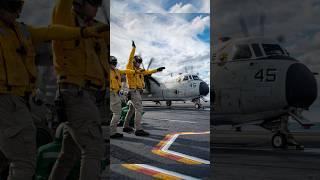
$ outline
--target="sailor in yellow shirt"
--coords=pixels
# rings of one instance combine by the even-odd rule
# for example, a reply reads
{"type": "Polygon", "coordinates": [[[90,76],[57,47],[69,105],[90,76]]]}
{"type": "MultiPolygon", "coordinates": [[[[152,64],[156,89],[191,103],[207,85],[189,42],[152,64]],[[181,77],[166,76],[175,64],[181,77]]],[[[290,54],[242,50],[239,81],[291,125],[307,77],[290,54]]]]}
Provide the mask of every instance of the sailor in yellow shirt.
{"type": "MultiPolygon", "coordinates": [[[[66,179],[66,178],[80,157],[81,162],[80,175],[80,180],[96,180],[100,179],[101,167],[101,160],[105,159],[110,154],[106,154],[106,143],[103,138],[102,127],[103,119],[98,104],[99,98],[106,89],[109,75],[108,58],[108,53],[109,33],[107,33],[102,38],[94,38],[82,39],[74,41],[53,41],[54,66],[57,77],[59,87],[57,97],[62,97],[65,113],[65,125],[62,148],[58,158],[51,172],[49,179],[54,180],[66,179]]],[[[52,16],[52,24],[57,24],[75,27],[89,27],[104,24],[95,20],[98,10],[102,5],[102,0],[55,0],[55,5],[52,16]]]]}
{"type": "Polygon", "coordinates": [[[116,68],[118,61],[117,63],[117,58],[113,56],[110,56],[109,62],[110,68],[110,108],[113,114],[112,119],[110,125],[110,138],[119,138],[123,137],[123,134],[117,132],[117,125],[120,120],[121,108],[122,110],[121,104],[121,100],[119,96],[119,92],[121,89],[121,84],[122,84],[121,80],[121,76],[124,75],[129,74],[140,73],[140,72],[133,70],[125,69],[127,70],[120,70],[116,68]]]}
{"type": "Polygon", "coordinates": [[[142,115],[143,109],[142,100],[141,96],[144,88],[145,88],[144,76],[153,74],[154,73],[163,71],[166,67],[161,67],[156,69],[150,70],[146,70],[139,68],[142,63],[142,58],[139,56],[135,56],[135,51],[136,47],[134,42],[132,42],[132,48],[126,68],[129,69],[137,71],[142,71],[141,73],[129,74],[126,75],[128,88],[129,88],[129,92],[131,99],[129,110],[126,116],[123,128],[123,132],[131,133],[134,130],[129,126],[129,122],[131,118],[131,113],[132,115],[134,111],[135,113],[134,119],[135,121],[134,126],[135,124],[135,135],[138,136],[148,136],[149,134],[148,132],[144,131],[141,125],[142,115]]]}
{"type": "Polygon", "coordinates": [[[10,171],[8,179],[17,180],[31,180],[35,171],[36,145],[36,131],[31,114],[28,107],[29,96],[35,91],[35,84],[37,77],[35,62],[35,45],[41,42],[51,40],[64,40],[81,39],[81,33],[83,37],[99,35],[97,32],[104,29],[105,32],[108,27],[75,28],[58,25],[53,25],[48,27],[36,28],[17,22],[17,20],[22,10],[24,2],[23,0],[0,0],[0,150],[10,162],[10,171]]]}

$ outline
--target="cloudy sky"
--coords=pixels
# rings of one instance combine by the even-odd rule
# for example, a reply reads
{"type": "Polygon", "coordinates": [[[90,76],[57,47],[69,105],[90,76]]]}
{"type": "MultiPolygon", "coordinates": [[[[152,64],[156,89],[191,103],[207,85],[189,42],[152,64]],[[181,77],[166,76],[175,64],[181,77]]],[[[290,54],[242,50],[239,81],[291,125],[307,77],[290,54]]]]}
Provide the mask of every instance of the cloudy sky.
{"type": "Polygon", "coordinates": [[[210,73],[210,1],[208,0],[111,0],[111,54],[118,58],[120,68],[124,68],[128,58],[131,48],[131,40],[135,41],[137,48],[136,53],[142,55],[146,67],[152,57],[155,60],[150,68],[165,66],[166,70],[162,73],[154,75],[161,79],[167,78],[170,73],[176,74],[185,72],[185,69],[193,66],[193,73],[199,73],[202,79],[209,83],[210,73]]]}
{"type": "MultiPolygon", "coordinates": [[[[217,0],[212,1],[214,10],[214,22],[212,27],[214,31],[213,39],[216,43],[219,36],[241,37],[242,35],[239,23],[239,16],[241,16],[245,19],[249,29],[250,35],[259,35],[259,17],[261,14],[265,14],[265,35],[271,37],[276,37],[280,35],[285,36],[285,41],[283,44],[288,51],[297,59],[308,65],[309,68],[316,72],[320,72],[320,9],[320,0],[270,0],[266,1],[262,0],[217,0]]],[[[320,84],[320,77],[318,76],[318,84],[320,84]]]]}
{"type": "MultiPolygon", "coordinates": [[[[194,66],[194,73],[200,73],[201,78],[209,82],[209,62],[210,20],[209,15],[210,9],[210,0],[111,0],[111,53],[119,58],[122,69],[127,60],[131,47],[131,40],[135,40],[137,45],[137,53],[141,54],[147,63],[152,56],[156,59],[152,67],[167,66],[166,71],[157,75],[158,77],[172,73],[184,72],[185,67],[194,66]]],[[[320,22],[320,0],[271,0],[267,1],[261,0],[214,0],[212,1],[214,19],[211,27],[214,32],[212,39],[216,44],[218,36],[226,36],[239,37],[242,35],[239,23],[239,15],[243,16],[247,23],[251,35],[257,35],[259,32],[259,15],[264,13],[266,17],[265,28],[265,35],[273,37],[281,35],[285,36],[285,41],[284,45],[294,57],[307,64],[313,71],[320,72],[320,22]]],[[[26,1],[21,20],[29,24],[38,25],[44,25],[49,24],[54,0],[29,0],[26,1]]],[[[317,82],[320,84],[320,75],[317,82]]],[[[101,14],[99,19],[103,20],[101,14]]]]}
{"type": "MultiPolygon", "coordinates": [[[[41,26],[48,25],[50,22],[52,11],[56,0],[26,0],[23,9],[20,20],[28,24],[32,25],[41,26]]],[[[105,22],[105,19],[102,12],[100,10],[97,16],[97,17],[100,21],[105,22]]],[[[105,5],[107,1],[108,0],[103,0],[105,5]]],[[[103,6],[104,9],[107,6],[103,6]]]]}
{"type": "MultiPolygon", "coordinates": [[[[209,84],[210,78],[210,0],[110,0],[111,8],[110,7],[111,18],[111,54],[118,58],[120,68],[124,68],[128,58],[131,48],[131,40],[135,40],[137,47],[137,53],[143,57],[146,67],[152,57],[155,59],[151,67],[152,68],[163,66],[167,68],[164,72],[156,74],[155,77],[162,79],[167,78],[171,73],[176,74],[185,72],[186,67],[190,73],[193,66],[193,73],[199,73],[200,77],[209,84]]],[[[55,0],[28,0],[25,4],[21,17],[21,21],[31,25],[41,26],[49,24],[55,0]]],[[[99,20],[104,21],[104,17],[101,12],[97,15],[99,20]]]]}

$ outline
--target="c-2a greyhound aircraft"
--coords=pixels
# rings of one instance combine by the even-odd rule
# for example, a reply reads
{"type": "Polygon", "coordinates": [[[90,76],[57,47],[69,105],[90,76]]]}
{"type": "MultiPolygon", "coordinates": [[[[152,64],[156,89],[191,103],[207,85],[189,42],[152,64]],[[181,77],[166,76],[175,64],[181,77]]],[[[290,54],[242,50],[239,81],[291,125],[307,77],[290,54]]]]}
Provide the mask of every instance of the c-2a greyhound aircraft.
{"type": "MultiPolygon", "coordinates": [[[[308,128],[314,124],[302,116],[302,112],[309,109],[317,97],[317,83],[315,77],[316,73],[311,72],[309,68],[294,58],[279,44],[281,38],[277,41],[263,36],[255,37],[249,37],[246,32],[246,37],[238,39],[227,38],[222,38],[216,53],[215,59],[213,63],[213,74],[214,92],[212,93],[214,97],[213,109],[211,117],[211,124],[215,126],[222,125],[233,125],[236,129],[240,131],[243,124],[253,124],[258,125],[273,132],[272,142],[273,148],[286,148],[289,146],[295,146],[297,150],[305,148],[295,141],[288,128],[288,121],[290,117],[304,127],[308,128]]],[[[243,31],[247,32],[245,26],[243,31]]]]}
{"type": "MultiPolygon", "coordinates": [[[[203,98],[209,94],[209,85],[205,82],[199,78],[198,74],[188,73],[180,73],[175,76],[168,76],[167,80],[160,81],[156,78],[151,75],[145,76],[145,88],[142,95],[142,101],[152,101],[160,104],[161,101],[165,101],[167,106],[171,106],[173,101],[192,101],[194,104],[196,109],[200,109],[202,107],[201,100],[208,102],[203,98]]],[[[154,59],[152,58],[149,62],[147,69],[149,69],[154,59]]],[[[126,91],[126,86],[124,83],[123,88],[124,86],[123,95],[126,91]]]]}

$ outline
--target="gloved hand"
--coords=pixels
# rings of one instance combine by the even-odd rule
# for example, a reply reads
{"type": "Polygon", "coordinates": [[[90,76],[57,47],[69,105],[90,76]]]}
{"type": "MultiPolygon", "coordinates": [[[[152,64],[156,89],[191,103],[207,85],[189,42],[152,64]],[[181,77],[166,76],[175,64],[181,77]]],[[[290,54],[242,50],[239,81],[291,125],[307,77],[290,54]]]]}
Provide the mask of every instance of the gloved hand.
{"type": "Polygon", "coordinates": [[[85,27],[81,29],[81,36],[85,38],[94,37],[102,37],[103,34],[107,31],[109,30],[108,25],[103,24],[99,24],[99,25],[89,27],[85,27]]]}
{"type": "Polygon", "coordinates": [[[135,48],[136,48],[135,42],[133,40],[132,42],[132,47],[135,48]]]}
{"type": "Polygon", "coordinates": [[[161,67],[156,69],[158,70],[156,71],[160,72],[164,70],[165,68],[166,67],[161,67]]]}
{"type": "Polygon", "coordinates": [[[40,89],[35,89],[37,90],[33,92],[31,96],[31,99],[34,104],[38,106],[40,106],[44,104],[44,101],[43,101],[45,97],[43,93],[40,89]]]}

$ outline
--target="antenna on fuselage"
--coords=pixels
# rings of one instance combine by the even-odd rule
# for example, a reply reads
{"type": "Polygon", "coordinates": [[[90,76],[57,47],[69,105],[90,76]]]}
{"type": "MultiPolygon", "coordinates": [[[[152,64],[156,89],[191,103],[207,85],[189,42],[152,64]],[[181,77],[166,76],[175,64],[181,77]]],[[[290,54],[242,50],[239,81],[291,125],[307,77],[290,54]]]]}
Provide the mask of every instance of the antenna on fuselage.
{"type": "Polygon", "coordinates": [[[239,21],[242,32],[246,38],[247,37],[249,36],[249,33],[247,25],[245,20],[241,14],[240,13],[239,20],[239,21]]]}
{"type": "Polygon", "coordinates": [[[264,13],[263,12],[260,16],[260,21],[259,19],[260,27],[260,35],[263,37],[265,34],[265,23],[266,17],[264,13]]]}

